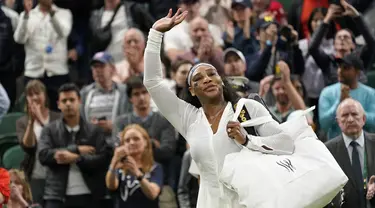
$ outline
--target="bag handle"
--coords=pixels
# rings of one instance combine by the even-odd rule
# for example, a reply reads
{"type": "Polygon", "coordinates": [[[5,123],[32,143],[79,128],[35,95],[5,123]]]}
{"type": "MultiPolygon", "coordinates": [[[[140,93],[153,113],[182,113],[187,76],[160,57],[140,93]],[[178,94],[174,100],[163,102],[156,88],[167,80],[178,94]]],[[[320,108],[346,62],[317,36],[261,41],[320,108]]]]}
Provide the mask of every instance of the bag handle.
{"type": "Polygon", "coordinates": [[[105,29],[109,28],[114,20],[115,17],[119,9],[122,5],[120,2],[116,7],[114,11],[114,13],[111,18],[110,20],[104,28],[107,28],[105,29]]]}
{"type": "MultiPolygon", "coordinates": [[[[267,115],[269,116],[263,116],[255,118],[248,119],[243,121],[240,121],[242,127],[252,127],[256,126],[269,122],[274,121],[271,115],[267,115]]],[[[243,115],[244,114],[248,114],[245,104],[251,101],[248,99],[243,99],[243,98],[239,100],[236,106],[236,108],[234,116],[232,120],[236,122],[242,112],[243,115]]]]}

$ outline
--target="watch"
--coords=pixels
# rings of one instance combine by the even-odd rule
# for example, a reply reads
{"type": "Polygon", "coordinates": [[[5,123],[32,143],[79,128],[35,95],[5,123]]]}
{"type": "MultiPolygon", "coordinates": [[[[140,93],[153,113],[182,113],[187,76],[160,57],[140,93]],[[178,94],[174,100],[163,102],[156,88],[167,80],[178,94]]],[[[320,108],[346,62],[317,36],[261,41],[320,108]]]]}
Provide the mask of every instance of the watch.
{"type": "Polygon", "coordinates": [[[247,146],[247,145],[249,141],[249,139],[247,135],[246,137],[246,141],[241,145],[246,146],[247,146]]]}

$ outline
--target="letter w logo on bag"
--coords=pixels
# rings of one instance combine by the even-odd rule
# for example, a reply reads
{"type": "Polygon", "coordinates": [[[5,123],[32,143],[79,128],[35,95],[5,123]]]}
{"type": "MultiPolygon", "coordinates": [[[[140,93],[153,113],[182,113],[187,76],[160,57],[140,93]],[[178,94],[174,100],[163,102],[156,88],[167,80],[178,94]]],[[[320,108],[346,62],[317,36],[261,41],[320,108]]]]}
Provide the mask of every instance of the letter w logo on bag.
{"type": "Polygon", "coordinates": [[[283,167],[287,170],[289,171],[287,172],[294,172],[296,169],[291,162],[290,159],[284,159],[284,160],[276,162],[276,164],[277,164],[283,167]]]}

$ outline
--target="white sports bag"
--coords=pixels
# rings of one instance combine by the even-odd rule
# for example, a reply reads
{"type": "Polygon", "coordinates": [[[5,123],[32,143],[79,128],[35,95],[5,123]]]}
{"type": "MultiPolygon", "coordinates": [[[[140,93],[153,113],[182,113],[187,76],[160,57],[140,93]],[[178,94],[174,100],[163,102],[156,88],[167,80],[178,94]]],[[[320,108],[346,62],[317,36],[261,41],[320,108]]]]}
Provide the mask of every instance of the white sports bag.
{"type": "MultiPolygon", "coordinates": [[[[227,155],[225,159],[223,167],[220,174],[220,181],[227,187],[237,192],[241,207],[254,208],[321,208],[330,203],[332,199],[336,196],[346,183],[348,179],[324,144],[318,140],[316,135],[308,124],[304,116],[300,116],[282,124],[283,128],[295,138],[295,152],[291,155],[277,155],[265,154],[258,151],[254,151],[244,147],[240,152],[227,155]]],[[[252,126],[259,125],[260,122],[267,122],[267,118],[257,118],[246,122],[241,126],[252,126]]],[[[246,99],[241,99],[236,109],[235,118],[242,106],[246,104],[246,99]]]]}

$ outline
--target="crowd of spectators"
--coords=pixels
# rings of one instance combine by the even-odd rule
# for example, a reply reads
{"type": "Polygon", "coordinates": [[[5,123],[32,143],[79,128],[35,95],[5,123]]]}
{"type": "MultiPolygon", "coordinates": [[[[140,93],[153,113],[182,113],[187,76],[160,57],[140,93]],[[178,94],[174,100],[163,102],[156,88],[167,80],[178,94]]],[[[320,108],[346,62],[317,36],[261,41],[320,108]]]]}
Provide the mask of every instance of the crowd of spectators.
{"type": "MultiPolygon", "coordinates": [[[[193,208],[196,204],[199,187],[199,175],[192,170],[189,146],[184,139],[160,113],[143,84],[144,56],[148,32],[156,20],[167,15],[169,9],[188,11],[187,19],[163,35],[162,59],[165,81],[177,96],[183,97],[183,90],[188,87],[186,79],[190,68],[195,64],[203,62],[211,63],[241,97],[250,97],[256,93],[263,99],[273,117],[280,122],[284,122],[311,106],[316,106],[316,110],[307,117],[308,121],[323,142],[328,142],[328,147],[347,173],[347,168],[340,151],[335,145],[344,141],[352,163],[352,152],[357,146],[351,146],[345,139],[349,137],[373,141],[375,130],[375,89],[369,75],[374,68],[375,40],[373,26],[366,21],[364,15],[375,6],[375,0],[342,0],[338,1],[318,0],[194,0],[1,0],[0,20],[0,120],[17,111],[24,114],[15,122],[17,142],[24,152],[24,160],[18,167],[7,171],[0,168],[0,208],[4,203],[8,207],[64,207],[193,208]]],[[[349,207],[365,207],[366,202],[352,192],[356,188],[346,186],[349,207]]],[[[369,150],[364,157],[375,157],[369,150]]]]}

